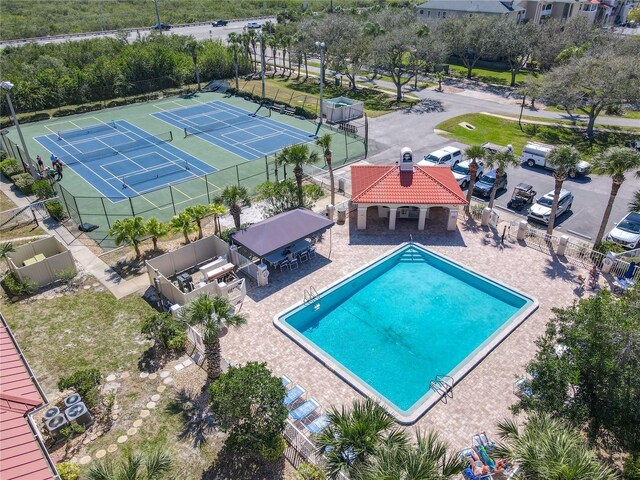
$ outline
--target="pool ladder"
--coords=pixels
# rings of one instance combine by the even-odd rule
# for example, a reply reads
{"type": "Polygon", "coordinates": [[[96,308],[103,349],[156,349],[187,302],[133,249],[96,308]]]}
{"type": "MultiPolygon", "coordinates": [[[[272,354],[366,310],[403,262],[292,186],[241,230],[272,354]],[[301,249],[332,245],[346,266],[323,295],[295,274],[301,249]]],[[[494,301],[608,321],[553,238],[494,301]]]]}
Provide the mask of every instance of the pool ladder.
{"type": "Polygon", "coordinates": [[[453,398],[453,386],[454,380],[451,376],[447,375],[436,375],[435,379],[430,381],[430,388],[442,396],[441,400],[445,403],[447,403],[447,397],[453,398]]]}
{"type": "Polygon", "coordinates": [[[319,297],[317,290],[312,286],[310,286],[309,289],[305,289],[304,292],[304,303],[310,302],[319,297]]]}

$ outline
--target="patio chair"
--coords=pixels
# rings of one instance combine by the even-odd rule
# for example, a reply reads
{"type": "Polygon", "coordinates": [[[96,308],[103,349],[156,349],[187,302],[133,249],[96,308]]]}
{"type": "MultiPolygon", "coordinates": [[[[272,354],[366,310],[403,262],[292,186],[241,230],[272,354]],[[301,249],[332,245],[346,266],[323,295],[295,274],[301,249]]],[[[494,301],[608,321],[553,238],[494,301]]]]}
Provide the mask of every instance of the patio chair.
{"type": "Polygon", "coordinates": [[[291,265],[289,260],[287,259],[283,259],[277,264],[281,272],[285,266],[286,267],[291,268],[291,265]]]}
{"type": "Polygon", "coordinates": [[[313,399],[308,400],[294,410],[290,412],[290,416],[295,420],[302,420],[314,411],[319,407],[319,403],[313,399]]]}
{"type": "Polygon", "coordinates": [[[286,388],[285,389],[291,384],[291,380],[287,377],[283,375],[283,376],[280,377],[282,385],[286,388]]]}
{"type": "Polygon", "coordinates": [[[299,386],[300,385],[296,385],[289,390],[288,390],[283,400],[284,406],[289,406],[299,398],[306,393],[305,389],[299,386]]]}
{"type": "Polygon", "coordinates": [[[299,253],[299,256],[300,262],[308,261],[309,259],[308,249],[306,249],[299,253]]]}
{"type": "Polygon", "coordinates": [[[315,246],[311,246],[307,248],[307,251],[309,259],[310,259],[316,256],[316,251],[315,246]]]}
{"type": "Polygon", "coordinates": [[[305,428],[312,434],[317,434],[323,431],[330,423],[328,415],[324,414],[318,417],[309,424],[305,425],[305,428]]]}
{"type": "Polygon", "coordinates": [[[298,268],[299,264],[298,259],[295,257],[291,257],[293,258],[289,259],[290,269],[297,268],[298,268]]]}
{"type": "Polygon", "coordinates": [[[525,385],[526,379],[524,378],[518,378],[514,383],[514,394],[520,398],[527,397],[531,397],[533,393],[530,387],[525,385]]]}

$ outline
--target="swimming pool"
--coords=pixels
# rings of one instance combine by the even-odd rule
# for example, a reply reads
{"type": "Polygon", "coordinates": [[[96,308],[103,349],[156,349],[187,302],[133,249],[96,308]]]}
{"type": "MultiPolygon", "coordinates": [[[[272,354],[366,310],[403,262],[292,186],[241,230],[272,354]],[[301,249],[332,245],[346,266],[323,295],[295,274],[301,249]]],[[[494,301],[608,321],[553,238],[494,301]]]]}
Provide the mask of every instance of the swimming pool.
{"type": "Polygon", "coordinates": [[[437,375],[450,375],[454,384],[461,379],[518,325],[537,308],[537,301],[497,282],[475,273],[416,244],[403,244],[392,252],[332,285],[310,301],[303,302],[277,315],[274,321],[275,325],[364,395],[378,399],[402,423],[413,423],[440,399],[441,394],[429,387],[437,375]]]}

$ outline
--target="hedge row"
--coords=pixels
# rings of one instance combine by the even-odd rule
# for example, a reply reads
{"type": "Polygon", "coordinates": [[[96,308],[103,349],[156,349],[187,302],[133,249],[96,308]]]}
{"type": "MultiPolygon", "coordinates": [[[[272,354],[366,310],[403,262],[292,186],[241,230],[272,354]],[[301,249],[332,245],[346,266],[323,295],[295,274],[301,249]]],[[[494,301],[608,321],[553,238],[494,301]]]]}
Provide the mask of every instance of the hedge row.
{"type": "MultiPolygon", "coordinates": [[[[307,119],[316,119],[316,114],[299,106],[295,106],[284,102],[278,102],[278,105],[283,105],[286,107],[295,109],[295,115],[307,119]]],[[[262,101],[262,97],[258,95],[242,90],[236,90],[235,88],[231,88],[227,90],[229,94],[250,100],[259,103],[262,101]]]]}

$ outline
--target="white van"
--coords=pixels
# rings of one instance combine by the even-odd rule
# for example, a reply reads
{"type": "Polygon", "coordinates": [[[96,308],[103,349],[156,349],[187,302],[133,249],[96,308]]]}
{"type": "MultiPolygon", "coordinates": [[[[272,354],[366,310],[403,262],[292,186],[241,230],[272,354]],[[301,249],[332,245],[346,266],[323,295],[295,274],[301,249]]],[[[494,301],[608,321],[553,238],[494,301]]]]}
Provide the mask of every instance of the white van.
{"type": "MultiPolygon", "coordinates": [[[[551,145],[533,142],[529,142],[524,146],[521,160],[524,163],[531,167],[538,166],[553,170],[554,168],[553,164],[547,161],[547,156],[555,147],[551,145]]],[[[588,162],[580,161],[576,170],[569,172],[569,178],[575,178],[578,176],[583,176],[588,174],[591,166],[588,162]]]]}
{"type": "Polygon", "coordinates": [[[423,160],[419,162],[419,165],[432,166],[447,166],[452,168],[463,159],[462,151],[459,148],[451,146],[447,146],[428,154],[424,156],[423,160]]]}

